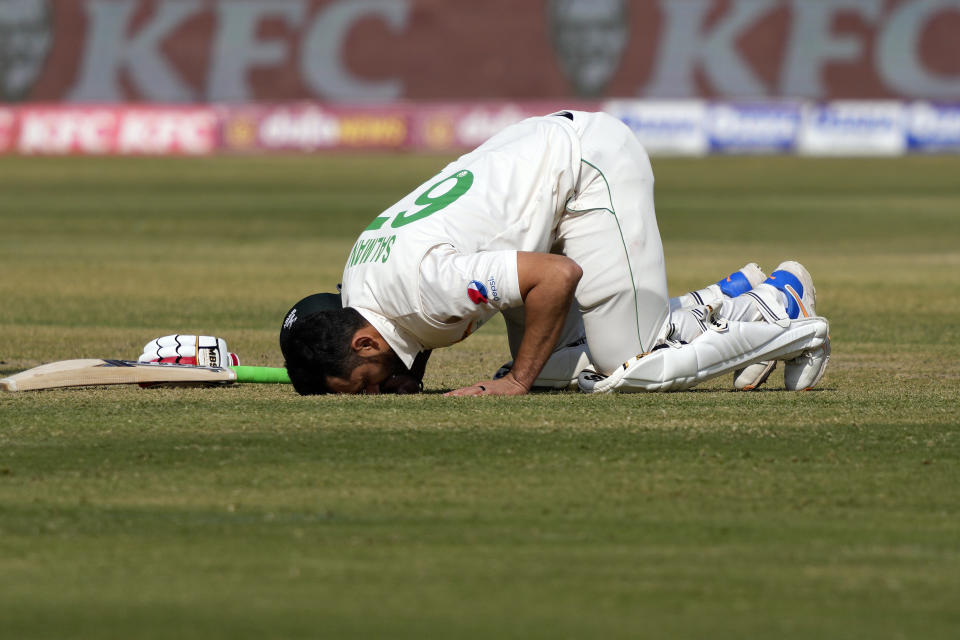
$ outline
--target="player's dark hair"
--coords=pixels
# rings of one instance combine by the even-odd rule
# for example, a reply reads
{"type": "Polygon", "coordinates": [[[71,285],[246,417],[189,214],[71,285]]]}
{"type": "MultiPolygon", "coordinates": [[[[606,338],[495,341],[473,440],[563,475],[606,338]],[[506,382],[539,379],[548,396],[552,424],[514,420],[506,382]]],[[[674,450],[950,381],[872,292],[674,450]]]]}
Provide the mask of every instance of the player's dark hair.
{"type": "Polygon", "coordinates": [[[355,332],[369,324],[356,309],[348,308],[316,312],[298,319],[280,337],[280,345],[285,361],[285,366],[295,390],[302,395],[311,395],[331,393],[326,380],[328,376],[344,378],[363,361],[352,349],[351,344],[355,332]]]}

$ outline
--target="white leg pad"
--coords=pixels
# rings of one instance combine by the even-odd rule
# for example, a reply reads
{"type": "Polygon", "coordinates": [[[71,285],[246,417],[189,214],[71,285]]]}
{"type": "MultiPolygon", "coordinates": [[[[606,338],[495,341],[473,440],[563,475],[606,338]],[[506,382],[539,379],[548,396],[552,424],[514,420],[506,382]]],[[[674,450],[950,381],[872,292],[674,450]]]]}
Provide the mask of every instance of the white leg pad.
{"type": "Polygon", "coordinates": [[[705,305],[710,305],[717,308],[725,302],[725,297],[717,284],[711,284],[704,288],[696,291],[689,292],[675,298],[670,298],[670,308],[671,312],[677,311],[683,309],[688,309],[705,305]]]}
{"type": "MultiPolygon", "coordinates": [[[[553,352],[531,387],[536,390],[576,390],[578,386],[578,376],[580,372],[593,367],[586,343],[577,345],[562,347],[553,352]]],[[[494,374],[494,379],[501,377],[510,371],[514,361],[509,361],[494,374]]]]}
{"type": "Polygon", "coordinates": [[[578,383],[578,374],[582,371],[591,367],[589,352],[586,344],[564,347],[554,352],[546,363],[532,386],[536,389],[571,389],[576,390],[578,383]]]}
{"type": "Polygon", "coordinates": [[[621,365],[611,376],[605,377],[598,374],[582,374],[579,383],[581,391],[592,393],[658,391],[671,391],[687,389],[710,378],[721,375],[760,361],[793,358],[807,350],[821,347],[828,338],[829,324],[824,317],[812,317],[788,321],[782,320],[775,323],[730,321],[722,328],[713,327],[687,344],[670,343],[665,347],[637,357],[621,365]]]}

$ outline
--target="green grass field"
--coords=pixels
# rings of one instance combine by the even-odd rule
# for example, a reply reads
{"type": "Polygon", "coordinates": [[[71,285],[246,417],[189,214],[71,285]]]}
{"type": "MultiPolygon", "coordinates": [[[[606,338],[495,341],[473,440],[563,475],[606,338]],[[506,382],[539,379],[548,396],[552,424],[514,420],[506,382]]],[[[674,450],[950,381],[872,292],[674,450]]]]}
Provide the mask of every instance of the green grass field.
{"type": "MultiPolygon", "coordinates": [[[[754,259],[767,269],[791,257],[808,265],[818,287],[818,309],[832,321],[833,359],[820,388],[807,393],[785,393],[779,370],[761,393],[730,393],[728,378],[685,393],[600,397],[561,393],[514,398],[445,398],[436,393],[489,376],[508,356],[502,323],[494,322],[465,342],[434,355],[426,380],[428,393],[417,397],[297,397],[289,387],[250,385],[213,389],[79,389],[0,395],[0,638],[638,638],[956,638],[960,617],[960,157],[829,159],[767,158],[655,159],[658,211],[673,294],[699,287],[754,259]]],[[[153,337],[175,332],[223,335],[246,364],[281,365],[277,335],[284,312],[303,295],[335,286],[354,237],[375,215],[443,165],[445,157],[348,155],[339,157],[228,157],[209,159],[56,159],[0,157],[0,376],[48,361],[79,357],[133,357],[153,337]]]]}

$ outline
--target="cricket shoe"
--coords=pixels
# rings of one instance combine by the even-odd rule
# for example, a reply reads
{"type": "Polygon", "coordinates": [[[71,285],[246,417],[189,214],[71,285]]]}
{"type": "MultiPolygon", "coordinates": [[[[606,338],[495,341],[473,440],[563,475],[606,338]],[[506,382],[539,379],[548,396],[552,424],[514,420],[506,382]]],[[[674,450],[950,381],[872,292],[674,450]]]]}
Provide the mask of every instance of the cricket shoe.
{"type": "MultiPolygon", "coordinates": [[[[794,261],[787,261],[780,264],[763,283],[782,291],[786,300],[786,311],[790,319],[811,317],[816,315],[816,291],[809,273],[803,265],[794,261]]],[[[829,341],[825,346],[826,354],[808,358],[802,354],[785,365],[785,386],[791,390],[811,388],[821,378],[829,356],[829,341]]],[[[734,387],[740,390],[754,390],[763,384],[776,367],[776,361],[756,363],[734,373],[734,387]]]]}
{"type": "MultiPolygon", "coordinates": [[[[780,264],[765,282],[783,292],[787,300],[786,311],[791,319],[804,318],[816,316],[816,291],[808,270],[798,262],[788,261],[780,264]]],[[[807,351],[785,361],[784,366],[785,389],[793,391],[812,389],[821,379],[829,361],[831,350],[829,336],[821,347],[807,351]]]]}
{"type": "Polygon", "coordinates": [[[776,367],[776,360],[755,363],[734,372],[734,387],[738,390],[747,391],[751,391],[756,389],[763,385],[776,367]]]}
{"type": "Polygon", "coordinates": [[[804,352],[792,359],[785,361],[784,373],[785,383],[785,388],[792,391],[803,390],[810,390],[818,384],[822,377],[829,361],[831,349],[829,334],[822,347],[804,352]]]}
{"type": "MultiPolygon", "coordinates": [[[[767,276],[756,263],[748,263],[743,268],[717,283],[723,293],[730,297],[735,297],[752,289],[766,280],[767,276]]],[[[734,372],[734,387],[739,390],[754,390],[763,384],[776,367],[776,361],[765,361],[750,365],[734,372]]]]}

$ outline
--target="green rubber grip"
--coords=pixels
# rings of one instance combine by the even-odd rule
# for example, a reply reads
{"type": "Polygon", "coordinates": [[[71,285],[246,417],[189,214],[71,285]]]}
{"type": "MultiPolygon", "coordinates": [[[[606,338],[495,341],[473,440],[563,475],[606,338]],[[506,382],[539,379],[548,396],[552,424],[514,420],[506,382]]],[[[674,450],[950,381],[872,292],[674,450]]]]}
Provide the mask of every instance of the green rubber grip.
{"type": "Polygon", "coordinates": [[[231,367],[236,373],[236,382],[247,383],[266,383],[287,384],[291,383],[289,376],[285,368],[253,366],[237,366],[231,367]]]}

